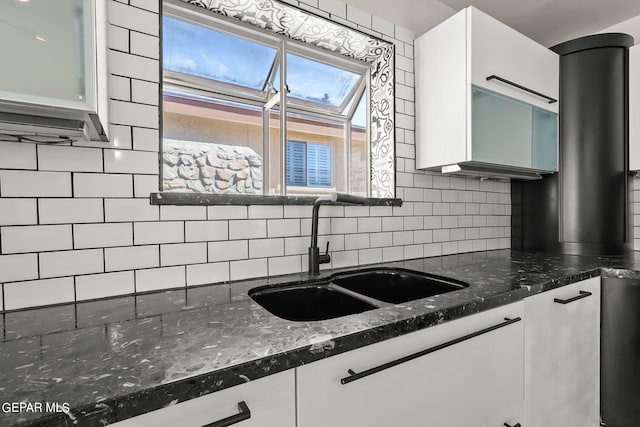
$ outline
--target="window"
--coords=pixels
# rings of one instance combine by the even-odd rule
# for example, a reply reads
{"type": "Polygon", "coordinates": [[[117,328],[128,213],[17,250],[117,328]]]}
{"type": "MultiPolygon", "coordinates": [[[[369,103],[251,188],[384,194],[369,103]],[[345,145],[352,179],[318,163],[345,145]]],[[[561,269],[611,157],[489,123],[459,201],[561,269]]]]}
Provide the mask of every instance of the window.
{"type": "Polygon", "coordinates": [[[325,35],[312,43],[302,37],[305,31],[317,37],[324,24],[344,28],[272,0],[250,1],[240,6],[232,2],[219,2],[220,11],[226,18],[174,1],[163,4],[162,40],[163,60],[163,120],[162,191],[225,194],[266,195],[314,195],[337,191],[380,197],[393,197],[378,190],[378,185],[372,185],[374,178],[385,185],[393,187],[393,149],[384,148],[393,134],[393,127],[388,125],[387,118],[393,116],[393,86],[380,71],[380,64],[374,69],[370,62],[378,57],[370,54],[373,46],[377,55],[388,54],[385,43],[348,30],[340,33],[341,37],[355,37],[350,43],[344,43],[343,50],[355,47],[362,50],[358,55],[346,53],[326,44],[330,41],[325,35]],[[291,29],[263,25],[252,21],[256,14],[239,14],[235,7],[264,7],[265,1],[274,8],[295,10],[296,19],[307,16],[301,24],[278,21],[278,25],[294,25],[297,36],[281,33],[291,29]],[[366,109],[372,96],[382,93],[381,86],[386,89],[381,104],[385,117],[375,117],[366,109]],[[263,28],[257,29],[235,21],[230,16],[263,28]],[[382,175],[372,166],[392,169],[382,175]],[[388,159],[373,159],[375,151],[388,159]]]}
{"type": "Polygon", "coordinates": [[[287,141],[286,162],[286,169],[287,173],[286,178],[288,187],[332,187],[331,154],[331,145],[317,144],[308,144],[304,142],[292,141],[287,141]]]}

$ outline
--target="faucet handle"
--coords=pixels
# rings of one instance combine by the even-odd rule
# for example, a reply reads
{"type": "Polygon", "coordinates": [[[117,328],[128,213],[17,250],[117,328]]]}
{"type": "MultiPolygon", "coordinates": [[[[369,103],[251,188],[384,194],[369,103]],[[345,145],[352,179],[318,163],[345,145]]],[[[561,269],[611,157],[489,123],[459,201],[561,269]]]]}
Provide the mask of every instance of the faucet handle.
{"type": "Polygon", "coordinates": [[[326,246],[325,255],[328,255],[329,253],[329,247],[330,243],[331,242],[327,241],[326,246]]]}

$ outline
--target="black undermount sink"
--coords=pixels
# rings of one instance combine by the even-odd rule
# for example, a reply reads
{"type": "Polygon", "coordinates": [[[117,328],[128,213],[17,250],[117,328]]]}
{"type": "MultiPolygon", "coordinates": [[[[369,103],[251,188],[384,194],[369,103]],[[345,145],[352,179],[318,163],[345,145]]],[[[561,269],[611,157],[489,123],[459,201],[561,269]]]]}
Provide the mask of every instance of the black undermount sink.
{"type": "Polygon", "coordinates": [[[377,307],[363,300],[354,297],[323,284],[314,285],[291,285],[268,288],[257,288],[249,291],[249,296],[268,311],[281,318],[294,321],[307,321],[324,320],[359,313],[377,308],[377,307]]]}
{"type": "Polygon", "coordinates": [[[338,273],[321,282],[307,283],[285,283],[281,285],[259,287],[250,290],[248,294],[253,300],[275,316],[292,321],[313,321],[330,319],[363,312],[391,304],[397,304],[458,290],[468,287],[466,283],[433,275],[395,268],[378,268],[338,273]]]}
{"type": "Polygon", "coordinates": [[[374,270],[366,270],[340,274],[336,275],[332,280],[335,285],[380,301],[397,304],[458,290],[469,286],[465,283],[432,275],[400,269],[376,269],[374,270]]]}

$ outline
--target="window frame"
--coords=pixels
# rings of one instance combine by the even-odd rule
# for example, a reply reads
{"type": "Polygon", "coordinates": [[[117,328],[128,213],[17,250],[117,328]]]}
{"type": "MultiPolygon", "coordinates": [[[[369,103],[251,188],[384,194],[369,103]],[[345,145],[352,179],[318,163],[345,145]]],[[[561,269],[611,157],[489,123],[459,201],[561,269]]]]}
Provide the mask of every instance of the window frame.
{"type": "MultiPolygon", "coordinates": [[[[315,107],[315,103],[291,97],[283,96],[288,102],[280,103],[279,111],[281,120],[281,152],[280,185],[281,191],[286,197],[286,118],[288,112],[324,119],[343,122],[345,129],[345,143],[347,160],[346,177],[350,176],[349,166],[351,162],[350,144],[352,119],[365,91],[368,96],[367,121],[369,130],[366,134],[367,140],[367,194],[371,197],[381,197],[393,198],[395,191],[395,157],[393,148],[395,140],[395,126],[391,126],[391,139],[383,151],[392,159],[382,159],[388,169],[385,173],[391,189],[384,194],[373,194],[371,188],[373,178],[371,168],[381,161],[372,158],[370,138],[374,131],[372,121],[373,94],[371,92],[371,83],[374,78],[373,73],[380,73],[380,63],[369,57],[369,62],[355,60],[348,55],[323,49],[317,46],[310,46],[305,40],[296,40],[279,33],[266,31],[231,15],[227,16],[219,11],[208,13],[202,11],[204,4],[191,4],[193,0],[166,0],[162,3],[163,9],[160,19],[167,16],[179,19],[248,40],[254,43],[260,43],[278,50],[264,87],[271,83],[276,75],[275,69],[279,59],[284,65],[285,72],[280,71],[280,87],[285,87],[286,75],[286,53],[291,53],[332,66],[361,74],[360,78],[347,95],[338,108],[323,104],[321,110],[315,107]]],[[[216,81],[215,91],[205,87],[211,85],[211,80],[189,75],[189,83],[200,83],[200,89],[191,88],[190,93],[200,96],[238,102],[238,90],[243,93],[242,102],[259,107],[271,107],[280,94],[273,95],[265,101],[264,94],[269,95],[269,91],[261,91],[216,81]]],[[[160,72],[167,74],[162,79],[161,92],[167,87],[183,86],[185,82],[180,78],[179,73],[164,71],[161,66],[160,72]]],[[[382,56],[387,55],[385,66],[393,71],[394,44],[376,40],[387,44],[388,50],[382,49],[376,52],[382,56]]],[[[385,101],[391,112],[388,116],[393,121],[395,113],[395,99],[392,81],[385,101]]],[[[299,13],[308,14],[308,12],[293,8],[299,13]]],[[[159,178],[161,186],[163,181],[161,170],[159,178]]],[[[284,8],[292,8],[290,5],[280,4],[284,8]]],[[[325,19],[309,14],[313,19],[325,19]]],[[[257,196],[246,197],[272,197],[267,195],[257,196]]],[[[268,163],[268,158],[263,158],[264,164],[268,163]]],[[[157,203],[163,197],[155,197],[157,203]]],[[[344,26],[353,33],[357,31],[344,26]]],[[[340,25],[327,20],[331,25],[340,25]]],[[[372,39],[368,34],[360,34],[372,39]]],[[[263,188],[269,188],[264,182],[263,188]]],[[[213,194],[212,196],[230,196],[213,194]]]]}

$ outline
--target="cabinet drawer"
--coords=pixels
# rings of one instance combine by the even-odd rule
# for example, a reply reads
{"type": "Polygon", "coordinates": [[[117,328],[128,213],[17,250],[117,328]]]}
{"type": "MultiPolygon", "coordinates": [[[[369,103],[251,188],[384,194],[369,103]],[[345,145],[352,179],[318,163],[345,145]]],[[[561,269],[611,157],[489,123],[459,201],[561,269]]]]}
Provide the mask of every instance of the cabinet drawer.
{"type": "Polygon", "coordinates": [[[553,112],[558,112],[558,102],[550,103],[547,99],[496,79],[487,81],[487,77],[494,75],[557,100],[559,96],[559,58],[557,54],[488,15],[474,8],[470,8],[467,17],[468,32],[467,36],[471,47],[469,53],[471,58],[468,76],[471,84],[477,85],[553,112]]]}
{"type": "Polygon", "coordinates": [[[294,371],[290,370],[247,383],[138,416],[113,424],[119,427],[202,427],[242,412],[240,402],[244,402],[250,414],[250,418],[236,422],[239,427],[295,427],[295,394],[294,371]]]}
{"type": "Polygon", "coordinates": [[[442,427],[474,426],[492,418],[514,403],[523,399],[523,321],[516,321],[524,315],[522,301],[510,305],[460,319],[356,350],[297,368],[298,427],[343,426],[386,427],[396,425],[405,427],[430,425],[442,427]],[[374,368],[435,347],[438,349],[407,361],[378,371],[374,368]],[[371,369],[376,372],[345,384],[340,381],[349,377],[349,369],[361,374],[371,369]],[[505,318],[515,320],[510,324],[505,318]],[[470,339],[460,340],[470,335],[470,339]]]}
{"type": "Polygon", "coordinates": [[[525,326],[525,414],[527,427],[569,426],[576,427],[595,427],[599,425],[599,377],[600,291],[600,278],[597,277],[536,295],[525,299],[525,311],[527,319],[525,326]]]}

